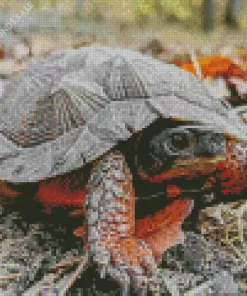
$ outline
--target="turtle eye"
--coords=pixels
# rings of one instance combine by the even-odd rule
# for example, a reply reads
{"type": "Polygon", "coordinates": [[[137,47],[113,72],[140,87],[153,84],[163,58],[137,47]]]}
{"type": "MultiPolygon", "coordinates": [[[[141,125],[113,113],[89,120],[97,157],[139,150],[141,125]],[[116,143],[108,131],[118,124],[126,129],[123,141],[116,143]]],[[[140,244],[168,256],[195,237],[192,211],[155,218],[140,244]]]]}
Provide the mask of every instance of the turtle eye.
{"type": "Polygon", "coordinates": [[[186,130],[180,130],[182,131],[177,131],[171,132],[168,138],[163,143],[165,151],[169,152],[168,154],[176,156],[188,156],[193,154],[194,145],[195,143],[193,134],[190,131],[186,130]]]}
{"type": "Polygon", "coordinates": [[[171,142],[173,149],[177,150],[177,151],[186,149],[187,148],[190,146],[190,139],[187,134],[183,133],[179,133],[177,134],[173,134],[171,137],[171,142]]]}

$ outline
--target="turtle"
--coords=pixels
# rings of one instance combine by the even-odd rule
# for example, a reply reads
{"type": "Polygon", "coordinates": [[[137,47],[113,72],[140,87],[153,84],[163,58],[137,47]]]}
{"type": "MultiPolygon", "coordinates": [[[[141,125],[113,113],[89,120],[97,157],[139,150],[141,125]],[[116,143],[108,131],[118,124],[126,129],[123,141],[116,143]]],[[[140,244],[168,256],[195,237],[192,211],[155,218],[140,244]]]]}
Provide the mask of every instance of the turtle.
{"type": "MultiPolygon", "coordinates": [[[[22,184],[37,184],[36,198],[48,204],[73,205],[81,208],[85,217],[85,225],[78,230],[84,242],[85,255],[88,260],[96,264],[102,277],[109,275],[126,289],[130,284],[138,291],[160,292],[166,283],[162,277],[159,266],[163,254],[167,249],[183,240],[181,226],[193,209],[195,191],[202,196],[202,189],[211,194],[221,181],[230,161],[238,174],[242,163],[238,151],[244,151],[247,134],[246,127],[239,117],[228,111],[229,107],[213,97],[196,77],[175,66],[129,49],[93,46],[60,51],[32,63],[22,72],[11,78],[5,86],[0,104],[0,166],[1,192],[5,201],[21,194],[22,184]],[[238,161],[232,155],[238,155],[238,161]],[[138,203],[141,207],[138,214],[138,203]]],[[[225,193],[233,192],[230,182],[225,193]]]]}

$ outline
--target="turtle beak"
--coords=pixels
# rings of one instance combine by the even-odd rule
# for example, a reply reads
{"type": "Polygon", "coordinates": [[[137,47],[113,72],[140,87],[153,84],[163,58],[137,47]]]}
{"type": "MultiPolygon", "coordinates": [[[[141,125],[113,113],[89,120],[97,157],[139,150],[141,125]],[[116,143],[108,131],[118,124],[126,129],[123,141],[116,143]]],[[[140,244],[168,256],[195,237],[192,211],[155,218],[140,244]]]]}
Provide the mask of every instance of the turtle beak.
{"type": "Polygon", "coordinates": [[[198,157],[191,159],[179,159],[175,161],[174,166],[170,172],[171,177],[178,177],[176,178],[183,177],[187,177],[191,179],[195,179],[201,176],[206,176],[210,174],[215,171],[217,167],[219,162],[225,161],[226,157],[226,155],[225,154],[221,154],[213,157],[198,157]]]}
{"type": "Polygon", "coordinates": [[[157,174],[151,177],[146,175],[146,176],[142,175],[142,178],[148,179],[150,182],[154,183],[173,180],[175,182],[180,179],[195,180],[203,176],[205,177],[211,174],[216,171],[219,163],[225,162],[226,158],[226,154],[222,154],[214,157],[198,157],[191,159],[177,159],[174,164],[171,168],[159,174],[157,174]]]}

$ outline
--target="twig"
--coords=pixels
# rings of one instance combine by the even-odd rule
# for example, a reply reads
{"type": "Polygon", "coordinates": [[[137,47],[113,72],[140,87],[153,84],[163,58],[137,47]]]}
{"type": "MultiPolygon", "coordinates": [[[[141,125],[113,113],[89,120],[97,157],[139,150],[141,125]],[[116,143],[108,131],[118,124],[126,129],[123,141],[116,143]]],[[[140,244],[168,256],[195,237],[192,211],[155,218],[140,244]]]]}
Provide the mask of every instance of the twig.
{"type": "Polygon", "coordinates": [[[208,288],[210,288],[210,287],[213,283],[213,281],[211,280],[209,280],[196,287],[192,289],[183,295],[186,296],[191,296],[204,295],[204,290],[208,288]]]}
{"type": "Polygon", "coordinates": [[[89,260],[88,256],[85,256],[82,261],[80,265],[78,266],[76,270],[71,277],[65,286],[64,288],[59,291],[59,296],[66,296],[66,294],[80,275],[85,269],[87,266],[89,262],[89,260]]]}
{"type": "Polygon", "coordinates": [[[37,283],[26,291],[24,292],[23,296],[36,296],[40,295],[42,291],[43,291],[47,288],[52,285],[55,285],[55,281],[60,277],[61,271],[59,274],[59,272],[55,274],[54,273],[50,273],[44,276],[42,280],[37,283]]]}
{"type": "Polygon", "coordinates": [[[64,268],[72,266],[76,263],[78,263],[82,261],[83,257],[73,257],[75,258],[65,259],[58,263],[54,265],[49,268],[50,270],[54,271],[61,268],[64,268]]]}
{"type": "Polygon", "coordinates": [[[192,63],[193,63],[196,73],[197,77],[202,81],[203,81],[203,76],[200,65],[199,65],[196,53],[195,54],[195,50],[192,50],[190,54],[192,63]]]}
{"type": "Polygon", "coordinates": [[[0,281],[6,281],[14,279],[22,278],[23,276],[23,274],[19,273],[12,273],[12,274],[1,276],[0,277],[0,281]]]}
{"type": "Polygon", "coordinates": [[[246,265],[247,263],[247,258],[244,256],[243,255],[232,243],[230,240],[226,240],[225,243],[228,244],[237,255],[246,265]]]}

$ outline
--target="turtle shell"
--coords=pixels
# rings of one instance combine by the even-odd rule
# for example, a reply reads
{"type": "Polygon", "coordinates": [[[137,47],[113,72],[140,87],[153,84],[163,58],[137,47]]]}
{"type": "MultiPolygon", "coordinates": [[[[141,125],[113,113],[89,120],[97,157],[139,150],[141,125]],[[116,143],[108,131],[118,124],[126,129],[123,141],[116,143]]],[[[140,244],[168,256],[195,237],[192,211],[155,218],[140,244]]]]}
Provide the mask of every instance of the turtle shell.
{"type": "Polygon", "coordinates": [[[31,182],[40,180],[76,169],[94,160],[121,141],[130,138],[134,132],[140,131],[158,118],[162,117],[189,121],[209,125],[213,128],[243,139],[247,138],[246,128],[237,116],[228,116],[232,113],[217,100],[211,96],[201,82],[192,75],[174,66],[130,50],[117,48],[99,47],[85,47],[79,49],[59,52],[32,64],[24,71],[11,79],[5,87],[0,104],[0,179],[12,182],[31,182]]]}

